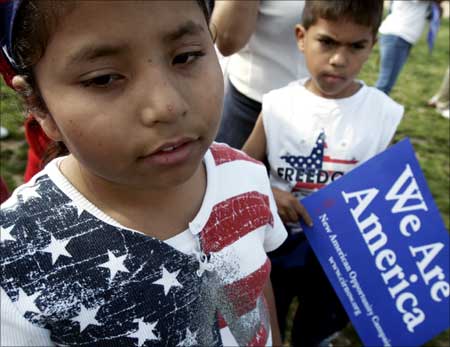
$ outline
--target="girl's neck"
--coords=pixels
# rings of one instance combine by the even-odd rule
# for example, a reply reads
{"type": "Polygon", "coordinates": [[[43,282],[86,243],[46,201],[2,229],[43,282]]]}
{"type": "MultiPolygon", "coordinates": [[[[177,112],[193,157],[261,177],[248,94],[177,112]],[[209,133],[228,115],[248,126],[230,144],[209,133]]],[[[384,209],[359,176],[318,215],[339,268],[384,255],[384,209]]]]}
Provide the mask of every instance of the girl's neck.
{"type": "Polygon", "coordinates": [[[206,170],[202,162],[194,174],[184,183],[165,189],[140,189],[110,182],[95,176],[85,174],[80,168],[78,161],[70,156],[61,163],[60,170],[81,194],[98,208],[124,226],[164,240],[173,236],[187,229],[189,223],[197,214],[201,206],[206,189],[206,170]]]}

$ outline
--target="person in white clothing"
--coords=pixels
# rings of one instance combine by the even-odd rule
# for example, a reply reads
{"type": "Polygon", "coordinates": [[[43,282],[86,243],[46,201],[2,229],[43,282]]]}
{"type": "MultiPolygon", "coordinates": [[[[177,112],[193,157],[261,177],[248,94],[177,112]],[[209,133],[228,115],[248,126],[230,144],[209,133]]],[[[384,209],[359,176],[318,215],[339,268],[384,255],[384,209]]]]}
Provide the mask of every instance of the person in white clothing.
{"type": "Polygon", "coordinates": [[[58,155],[27,183],[18,187],[0,207],[0,242],[1,346],[262,346],[281,345],[270,279],[270,260],[266,254],[281,245],[288,235],[278,215],[265,167],[254,159],[224,144],[212,143],[219,125],[223,99],[223,79],[209,26],[208,1],[68,1],[9,0],[0,2],[0,69],[5,79],[21,96],[46,134],[66,155],[58,155]]]}
{"type": "Polygon", "coordinates": [[[216,138],[217,142],[224,142],[235,148],[240,149],[250,134],[261,110],[262,95],[271,90],[282,87],[292,80],[308,76],[302,53],[297,50],[294,31],[299,18],[302,13],[304,1],[280,0],[258,0],[230,1],[216,1],[211,20],[211,28],[216,34],[216,45],[221,54],[227,57],[227,65],[226,74],[228,78],[221,124],[216,138]]]}
{"type": "Polygon", "coordinates": [[[242,150],[259,161],[267,158],[270,169],[270,179],[279,213],[289,232],[288,242],[270,255],[272,262],[272,279],[281,331],[284,331],[286,316],[293,297],[299,297],[299,307],[294,318],[291,343],[295,346],[318,346],[324,339],[343,328],[348,322],[348,318],[307,242],[299,223],[300,217],[310,221],[307,213],[299,200],[337,179],[358,165],[384,150],[392,140],[403,114],[403,107],[374,87],[369,87],[356,78],[369,56],[376,41],[377,30],[382,17],[383,1],[336,0],[332,1],[306,1],[302,21],[296,28],[298,47],[304,54],[311,78],[294,81],[282,88],[263,95],[262,111],[248,140],[242,150]]]}
{"type": "Polygon", "coordinates": [[[427,11],[430,5],[431,1],[417,0],[411,0],[407,1],[401,0],[392,0],[389,13],[380,26],[379,33],[381,34],[380,41],[380,67],[378,79],[375,86],[388,95],[394,86],[402,69],[408,58],[412,47],[419,39],[424,29],[426,23],[427,11]]]}

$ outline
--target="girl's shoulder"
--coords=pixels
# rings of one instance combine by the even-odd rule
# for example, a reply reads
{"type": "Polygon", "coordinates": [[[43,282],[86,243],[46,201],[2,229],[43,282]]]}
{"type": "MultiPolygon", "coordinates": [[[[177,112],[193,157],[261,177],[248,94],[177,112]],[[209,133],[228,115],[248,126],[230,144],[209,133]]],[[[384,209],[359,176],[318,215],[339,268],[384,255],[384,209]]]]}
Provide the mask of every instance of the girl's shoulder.
{"type": "Polygon", "coordinates": [[[56,215],[61,207],[59,197],[61,194],[47,175],[43,174],[34,178],[29,182],[18,187],[6,201],[1,205],[0,222],[2,252],[0,258],[0,264],[11,255],[18,254],[19,250],[27,249],[27,253],[33,254],[35,246],[41,242],[41,233],[44,228],[43,222],[56,215]]]}
{"type": "Polygon", "coordinates": [[[263,165],[261,162],[249,156],[241,150],[235,149],[224,143],[220,143],[214,142],[210,147],[210,151],[215,164],[218,166],[226,163],[237,162],[241,161],[245,163],[250,163],[259,165],[263,165]]]}
{"type": "Polygon", "coordinates": [[[266,195],[270,195],[270,183],[269,185],[267,170],[263,163],[249,156],[245,153],[239,150],[232,148],[226,144],[220,143],[213,143],[205,156],[205,161],[207,173],[208,189],[216,192],[220,197],[224,194],[228,196],[234,193],[237,195],[247,193],[251,191],[260,193],[266,195]]]}

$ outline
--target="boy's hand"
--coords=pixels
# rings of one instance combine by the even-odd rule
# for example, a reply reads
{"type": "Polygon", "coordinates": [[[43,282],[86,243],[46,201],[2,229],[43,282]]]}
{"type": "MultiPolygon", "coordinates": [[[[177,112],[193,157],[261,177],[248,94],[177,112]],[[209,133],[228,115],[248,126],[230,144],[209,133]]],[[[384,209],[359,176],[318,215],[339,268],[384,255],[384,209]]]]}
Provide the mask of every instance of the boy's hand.
{"type": "Polygon", "coordinates": [[[277,206],[279,215],[284,223],[297,223],[301,219],[309,226],[313,226],[312,220],[305,208],[291,193],[287,192],[281,190],[276,188],[272,188],[273,195],[277,206]]]}

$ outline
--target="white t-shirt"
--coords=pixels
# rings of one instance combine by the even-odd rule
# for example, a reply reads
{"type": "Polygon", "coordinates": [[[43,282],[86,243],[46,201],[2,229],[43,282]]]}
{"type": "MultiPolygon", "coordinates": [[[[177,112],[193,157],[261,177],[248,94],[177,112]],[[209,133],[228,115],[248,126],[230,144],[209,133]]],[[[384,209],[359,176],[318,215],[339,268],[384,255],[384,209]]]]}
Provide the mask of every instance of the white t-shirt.
{"type": "Polygon", "coordinates": [[[270,168],[270,180],[273,187],[293,193],[300,198],[306,196],[343,175],[361,163],[369,159],[386,148],[393,137],[403,115],[404,108],[375,88],[366,86],[363,82],[361,88],[352,96],[340,99],[329,99],[318,96],[306,89],[304,85],[307,79],[293,82],[283,88],[269,92],[263,99],[262,114],[267,144],[266,150],[270,168]]]}
{"type": "Polygon", "coordinates": [[[270,262],[266,254],[279,246],[287,236],[283,225],[278,215],[264,166],[244,154],[225,145],[213,144],[204,157],[207,174],[207,189],[199,212],[189,224],[189,229],[163,242],[123,226],[100,210],[81,195],[62,174],[59,169],[60,158],[50,163],[28,183],[19,187],[1,207],[0,225],[1,229],[1,346],[101,345],[140,346],[146,341],[163,342],[170,345],[204,344],[205,338],[219,344],[219,339],[209,332],[219,332],[223,346],[254,345],[271,345],[270,316],[263,296],[263,287],[270,274],[270,262]]]}
{"type": "Polygon", "coordinates": [[[304,1],[280,0],[270,1],[262,0],[260,6],[255,31],[244,48],[229,58],[227,70],[230,80],[239,92],[256,101],[261,102],[263,94],[286,85],[290,81],[309,76],[305,63],[303,54],[298,50],[295,35],[295,26],[301,22],[304,5],[304,1]]]}
{"type": "Polygon", "coordinates": [[[400,37],[412,44],[415,44],[419,39],[425,26],[427,9],[430,3],[429,1],[411,0],[406,1],[404,0],[394,0],[391,8],[391,12],[383,21],[379,29],[379,33],[386,35],[395,35],[400,37]]]}

